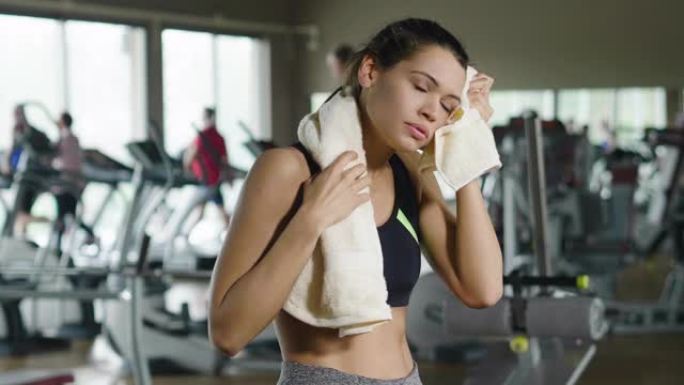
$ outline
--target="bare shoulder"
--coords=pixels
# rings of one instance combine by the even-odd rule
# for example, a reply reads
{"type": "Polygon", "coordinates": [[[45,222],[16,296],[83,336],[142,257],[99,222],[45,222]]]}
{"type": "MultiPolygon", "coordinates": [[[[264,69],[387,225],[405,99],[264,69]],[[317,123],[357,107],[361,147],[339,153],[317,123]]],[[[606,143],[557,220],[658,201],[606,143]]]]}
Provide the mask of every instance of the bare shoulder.
{"type": "Polygon", "coordinates": [[[260,156],[252,167],[241,190],[233,214],[222,254],[231,257],[222,259],[239,263],[248,262],[252,265],[262,255],[268,244],[277,234],[277,228],[288,216],[292,209],[298,193],[304,181],[309,177],[306,162],[296,149],[290,148],[269,149],[260,156]]]}
{"type": "Polygon", "coordinates": [[[256,183],[260,185],[265,183],[273,187],[280,185],[283,187],[294,184],[297,186],[310,177],[310,175],[306,161],[302,153],[296,149],[291,147],[268,149],[257,159],[250,171],[247,180],[247,184],[256,183]]]}
{"type": "Polygon", "coordinates": [[[268,150],[261,154],[250,170],[242,188],[235,209],[233,220],[236,224],[251,218],[258,218],[263,221],[267,220],[278,221],[290,210],[303,183],[310,177],[308,167],[304,155],[294,148],[278,148],[268,150]]]}

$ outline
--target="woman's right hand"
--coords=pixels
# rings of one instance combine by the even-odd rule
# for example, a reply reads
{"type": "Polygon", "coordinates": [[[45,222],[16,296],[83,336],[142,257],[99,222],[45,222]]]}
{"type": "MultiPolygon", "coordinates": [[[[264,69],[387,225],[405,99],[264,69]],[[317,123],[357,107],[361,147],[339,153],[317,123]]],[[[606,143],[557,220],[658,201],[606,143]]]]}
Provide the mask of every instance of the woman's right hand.
{"type": "Polygon", "coordinates": [[[355,208],[370,200],[370,193],[360,191],[370,187],[370,178],[366,172],[365,164],[358,164],[345,170],[346,166],[358,157],[357,153],[353,151],[346,151],[339,156],[327,167],[304,183],[302,205],[300,210],[305,210],[311,216],[320,231],[340,221],[350,215],[355,208]]]}

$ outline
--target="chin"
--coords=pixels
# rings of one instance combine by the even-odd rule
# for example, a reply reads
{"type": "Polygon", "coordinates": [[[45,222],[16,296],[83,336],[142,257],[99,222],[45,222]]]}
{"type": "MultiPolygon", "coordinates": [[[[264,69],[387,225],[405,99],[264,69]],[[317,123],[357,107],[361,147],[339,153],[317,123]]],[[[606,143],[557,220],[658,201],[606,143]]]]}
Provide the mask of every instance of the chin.
{"type": "Polygon", "coordinates": [[[425,145],[410,137],[402,137],[396,142],[396,146],[393,146],[395,151],[400,152],[417,151],[425,145]]]}

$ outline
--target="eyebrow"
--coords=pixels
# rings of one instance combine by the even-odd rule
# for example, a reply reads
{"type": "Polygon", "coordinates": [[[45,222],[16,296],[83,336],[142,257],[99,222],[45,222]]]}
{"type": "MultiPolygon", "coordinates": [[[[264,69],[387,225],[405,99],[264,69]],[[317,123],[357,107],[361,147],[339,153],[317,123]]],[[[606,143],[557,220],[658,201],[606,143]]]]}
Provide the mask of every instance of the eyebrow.
{"type": "MultiPolygon", "coordinates": [[[[414,70],[415,71],[411,71],[411,73],[422,75],[428,78],[433,82],[436,87],[440,87],[438,82],[434,77],[427,73],[422,71],[414,70]]],[[[455,98],[459,103],[461,103],[461,99],[460,97],[453,94],[448,94],[447,97],[455,98]]]]}

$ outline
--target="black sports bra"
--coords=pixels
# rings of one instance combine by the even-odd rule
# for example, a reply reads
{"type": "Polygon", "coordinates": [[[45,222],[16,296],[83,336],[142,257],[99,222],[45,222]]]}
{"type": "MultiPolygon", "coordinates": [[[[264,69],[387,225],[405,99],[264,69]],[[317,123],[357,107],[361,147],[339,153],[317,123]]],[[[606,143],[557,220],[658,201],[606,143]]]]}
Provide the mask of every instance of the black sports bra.
{"type": "MultiPolygon", "coordinates": [[[[386,281],[388,293],[387,303],[393,307],[400,307],[408,305],[411,292],[418,279],[421,265],[421,254],[419,244],[421,237],[418,220],[418,205],[415,189],[405,166],[398,156],[394,155],[389,160],[393,173],[395,197],[392,213],[388,221],[377,228],[381,244],[383,255],[384,276],[386,281]]],[[[304,154],[312,176],[322,170],[310,153],[301,143],[297,142],[292,146],[304,154]]],[[[301,193],[297,200],[297,208],[301,203],[301,193]]]]}

